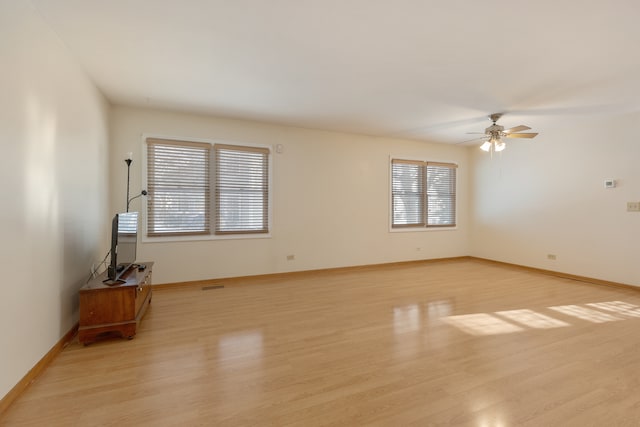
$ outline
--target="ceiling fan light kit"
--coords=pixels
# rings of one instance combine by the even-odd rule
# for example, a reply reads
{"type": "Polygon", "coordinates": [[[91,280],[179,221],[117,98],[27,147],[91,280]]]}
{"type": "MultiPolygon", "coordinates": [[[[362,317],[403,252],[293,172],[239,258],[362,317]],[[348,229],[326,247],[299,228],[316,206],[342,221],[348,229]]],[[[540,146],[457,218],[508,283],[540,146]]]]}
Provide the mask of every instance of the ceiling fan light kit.
{"type": "Polygon", "coordinates": [[[526,138],[531,139],[538,135],[538,133],[522,133],[522,131],[531,129],[530,127],[523,125],[516,126],[505,130],[504,127],[496,123],[502,115],[501,113],[490,114],[489,118],[493,122],[492,125],[485,129],[485,136],[480,139],[488,138],[480,147],[480,149],[486,152],[491,152],[493,151],[498,152],[503,151],[506,147],[506,145],[502,138],[526,138]]]}
{"type": "Polygon", "coordinates": [[[492,142],[487,140],[480,146],[480,149],[486,152],[489,152],[491,148],[493,143],[492,142]]]}

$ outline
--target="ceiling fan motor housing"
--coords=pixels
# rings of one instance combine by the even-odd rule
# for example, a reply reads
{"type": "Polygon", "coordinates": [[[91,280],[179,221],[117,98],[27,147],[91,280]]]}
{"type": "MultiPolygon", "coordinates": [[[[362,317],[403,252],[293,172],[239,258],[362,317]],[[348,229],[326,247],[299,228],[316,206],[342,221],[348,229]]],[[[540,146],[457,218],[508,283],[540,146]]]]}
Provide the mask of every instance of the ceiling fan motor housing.
{"type": "Polygon", "coordinates": [[[496,139],[500,137],[500,136],[504,136],[503,133],[504,127],[500,125],[498,125],[494,123],[494,124],[485,129],[485,134],[496,138],[496,139]]]}

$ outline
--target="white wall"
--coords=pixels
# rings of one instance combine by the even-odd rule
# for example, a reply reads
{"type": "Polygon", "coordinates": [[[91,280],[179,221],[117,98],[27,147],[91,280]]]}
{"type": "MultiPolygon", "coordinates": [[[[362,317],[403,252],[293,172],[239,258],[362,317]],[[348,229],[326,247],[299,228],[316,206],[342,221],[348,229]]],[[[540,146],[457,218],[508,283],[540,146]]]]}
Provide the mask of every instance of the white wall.
{"type": "MultiPolygon", "coordinates": [[[[163,283],[392,262],[468,255],[469,250],[468,237],[468,151],[457,146],[312,130],[244,121],[116,106],[112,112],[112,212],[125,209],[126,175],[125,156],[127,152],[134,152],[131,193],[135,195],[141,188],[143,133],[189,138],[200,138],[269,145],[283,144],[283,154],[273,154],[273,218],[272,237],[268,239],[254,239],[140,244],[138,260],[155,260],[154,283],[163,283]],[[389,156],[400,156],[430,160],[458,162],[459,225],[456,231],[389,232],[389,156]],[[295,255],[295,261],[287,261],[286,256],[295,255]]],[[[140,210],[140,201],[134,201],[130,210],[140,210]]]]}
{"type": "Polygon", "coordinates": [[[640,201],[640,145],[634,130],[640,118],[640,114],[628,114],[614,117],[586,118],[564,117],[547,124],[535,140],[510,140],[502,157],[495,155],[493,159],[479,150],[473,150],[472,195],[473,216],[472,225],[472,255],[512,263],[640,286],[640,212],[626,212],[626,201],[640,201]],[[604,179],[617,179],[618,188],[604,189],[604,179]],[[556,261],[547,260],[547,254],[557,255],[556,261]]]}
{"type": "Polygon", "coordinates": [[[2,144],[0,159],[0,219],[2,283],[0,289],[0,399],[36,364],[77,321],[78,297],[77,292],[87,278],[91,264],[105,247],[104,239],[108,196],[107,179],[108,105],[52,32],[25,1],[2,1],[0,5],[0,56],[2,60],[0,86],[0,140],[2,144]]]}

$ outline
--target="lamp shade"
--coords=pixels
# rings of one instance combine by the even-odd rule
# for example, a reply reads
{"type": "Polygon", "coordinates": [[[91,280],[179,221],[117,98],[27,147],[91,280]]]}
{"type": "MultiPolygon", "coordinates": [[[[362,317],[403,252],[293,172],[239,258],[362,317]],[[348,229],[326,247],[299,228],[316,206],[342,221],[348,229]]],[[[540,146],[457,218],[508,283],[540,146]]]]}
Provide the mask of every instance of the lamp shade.
{"type": "Polygon", "coordinates": [[[488,152],[490,150],[492,143],[489,141],[485,141],[480,147],[480,149],[486,152],[488,152]]]}

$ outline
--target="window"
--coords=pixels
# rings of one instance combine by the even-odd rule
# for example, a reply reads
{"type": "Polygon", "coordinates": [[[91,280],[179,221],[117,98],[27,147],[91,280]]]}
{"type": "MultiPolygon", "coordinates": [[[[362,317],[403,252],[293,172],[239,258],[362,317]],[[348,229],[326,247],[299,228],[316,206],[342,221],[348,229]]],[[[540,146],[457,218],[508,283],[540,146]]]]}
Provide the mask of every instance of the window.
{"type": "Polygon", "coordinates": [[[147,138],[147,185],[148,189],[147,218],[147,235],[151,237],[265,233],[269,233],[269,161],[270,151],[266,148],[181,141],[153,138],[147,138]]]}
{"type": "Polygon", "coordinates": [[[210,181],[209,177],[210,161],[210,144],[181,141],[173,141],[148,138],[147,143],[147,187],[148,192],[147,236],[196,235],[209,234],[210,181]]]}
{"type": "Polygon", "coordinates": [[[392,228],[415,227],[452,227],[456,225],[456,164],[393,159],[391,163],[392,185],[392,228]]]}
{"type": "Polygon", "coordinates": [[[216,220],[215,234],[247,233],[268,233],[268,168],[269,150],[264,148],[245,147],[215,144],[216,177],[215,192],[216,220]]]}

